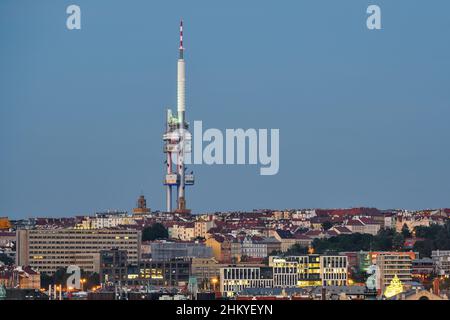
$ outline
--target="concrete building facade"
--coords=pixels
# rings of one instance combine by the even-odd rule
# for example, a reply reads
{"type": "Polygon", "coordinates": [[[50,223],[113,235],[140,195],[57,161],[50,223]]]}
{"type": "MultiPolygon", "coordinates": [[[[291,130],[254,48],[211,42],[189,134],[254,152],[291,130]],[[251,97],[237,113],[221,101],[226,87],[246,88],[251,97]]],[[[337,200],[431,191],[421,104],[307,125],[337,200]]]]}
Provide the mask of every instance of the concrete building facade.
{"type": "Polygon", "coordinates": [[[177,258],[209,258],[213,257],[213,253],[211,248],[202,243],[180,242],[167,242],[164,241],[160,242],[154,242],[150,244],[151,248],[151,252],[152,260],[157,261],[168,261],[177,258]]]}
{"type": "Polygon", "coordinates": [[[273,288],[273,279],[272,268],[264,267],[253,267],[237,266],[235,267],[226,267],[220,269],[220,292],[227,297],[232,297],[246,288],[273,288]]]}
{"type": "Polygon", "coordinates": [[[376,264],[379,268],[380,273],[379,278],[380,283],[379,286],[381,292],[384,292],[385,287],[389,285],[394,277],[397,276],[402,283],[408,282],[412,281],[412,262],[413,260],[411,256],[408,252],[378,252],[376,258],[376,264]]]}
{"type": "Polygon", "coordinates": [[[29,230],[17,230],[17,244],[16,265],[28,265],[44,273],[52,274],[60,268],[65,268],[71,265],[76,265],[86,271],[95,272],[99,272],[100,260],[100,251],[116,248],[127,251],[128,263],[137,265],[140,257],[140,252],[141,232],[137,230],[117,229],[100,229],[93,231],[89,230],[67,229],[33,229],[29,230]]]}

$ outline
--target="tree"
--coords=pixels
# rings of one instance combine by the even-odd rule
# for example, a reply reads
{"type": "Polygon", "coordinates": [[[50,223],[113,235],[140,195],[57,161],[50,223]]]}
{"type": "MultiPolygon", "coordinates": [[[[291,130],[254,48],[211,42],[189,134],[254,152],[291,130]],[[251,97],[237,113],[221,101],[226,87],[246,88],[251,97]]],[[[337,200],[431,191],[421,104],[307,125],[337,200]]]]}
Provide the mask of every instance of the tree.
{"type": "Polygon", "coordinates": [[[43,288],[48,288],[49,285],[53,284],[53,281],[52,277],[45,273],[41,273],[40,276],[40,283],[41,283],[40,287],[43,288]]]}
{"type": "Polygon", "coordinates": [[[60,268],[54,273],[53,278],[53,284],[61,285],[65,286],[68,278],[69,276],[69,274],[67,274],[67,268],[60,268]]]}
{"type": "Polygon", "coordinates": [[[160,223],[154,223],[154,224],[150,226],[143,229],[142,236],[142,241],[152,241],[158,239],[167,239],[168,237],[168,230],[160,223]]]}
{"type": "Polygon", "coordinates": [[[374,237],[369,234],[354,233],[347,235],[340,235],[326,239],[314,239],[312,245],[315,252],[320,253],[325,253],[345,251],[349,251],[370,250],[372,242],[374,237]]]}
{"type": "Polygon", "coordinates": [[[419,252],[420,257],[431,257],[432,250],[434,249],[433,241],[431,240],[425,240],[423,241],[418,241],[415,243],[413,248],[415,252],[416,251],[419,252]]]}
{"type": "MultiPolygon", "coordinates": [[[[348,251],[370,251],[368,250],[378,251],[402,250],[404,246],[405,235],[411,235],[410,231],[406,225],[403,225],[401,233],[397,233],[394,229],[382,229],[375,235],[355,233],[347,235],[340,235],[326,239],[314,239],[312,245],[316,253],[324,253],[348,251]]],[[[429,227],[423,226],[419,226],[414,229],[416,237],[426,239],[417,241],[414,246],[414,250],[419,252],[422,257],[431,257],[431,250],[450,250],[450,221],[446,221],[444,225],[433,224],[429,227]]]]}
{"type": "Polygon", "coordinates": [[[361,270],[357,270],[351,269],[350,271],[352,280],[357,283],[365,283],[369,275],[365,271],[361,270]]]}
{"type": "Polygon", "coordinates": [[[83,271],[81,276],[82,276],[83,279],[86,279],[86,283],[84,285],[84,290],[88,290],[91,289],[96,286],[100,285],[100,276],[98,273],[94,272],[85,272],[83,271]]]}
{"type": "Polygon", "coordinates": [[[4,263],[6,265],[12,265],[14,264],[14,260],[4,253],[0,253],[0,262],[4,263]]]}
{"type": "Polygon", "coordinates": [[[373,249],[379,251],[388,251],[392,249],[393,247],[393,239],[396,233],[395,230],[391,229],[381,229],[378,233],[374,238],[373,249]]]}
{"type": "Polygon", "coordinates": [[[394,249],[399,250],[403,249],[404,245],[404,238],[403,233],[396,233],[393,238],[392,241],[392,246],[394,249]]]}
{"type": "Polygon", "coordinates": [[[439,286],[441,290],[448,290],[450,287],[450,278],[445,278],[440,281],[439,286]]]}
{"type": "Polygon", "coordinates": [[[330,229],[334,226],[333,225],[330,221],[326,221],[321,224],[324,231],[325,229],[325,231],[330,229]]]}
{"type": "Polygon", "coordinates": [[[300,244],[294,244],[286,251],[285,255],[289,256],[290,255],[298,255],[307,254],[308,252],[308,248],[306,247],[301,246],[300,244]]]}
{"type": "Polygon", "coordinates": [[[409,229],[409,228],[406,223],[404,224],[403,225],[401,230],[401,234],[402,234],[404,238],[408,238],[411,237],[411,233],[409,229]]]}
{"type": "Polygon", "coordinates": [[[434,248],[437,249],[446,249],[450,248],[450,239],[445,229],[443,228],[435,235],[434,240],[434,248]]]}
{"type": "Polygon", "coordinates": [[[447,220],[443,226],[437,224],[433,224],[429,227],[423,226],[419,226],[415,228],[415,237],[420,238],[426,239],[423,241],[417,241],[414,247],[415,250],[418,250],[421,255],[429,257],[431,256],[431,251],[436,250],[450,250],[450,222],[447,220]]]}
{"type": "Polygon", "coordinates": [[[432,224],[432,225],[428,227],[424,226],[419,226],[415,228],[415,236],[419,238],[432,239],[434,238],[436,234],[443,229],[445,229],[445,227],[437,225],[438,224],[432,224]]]}

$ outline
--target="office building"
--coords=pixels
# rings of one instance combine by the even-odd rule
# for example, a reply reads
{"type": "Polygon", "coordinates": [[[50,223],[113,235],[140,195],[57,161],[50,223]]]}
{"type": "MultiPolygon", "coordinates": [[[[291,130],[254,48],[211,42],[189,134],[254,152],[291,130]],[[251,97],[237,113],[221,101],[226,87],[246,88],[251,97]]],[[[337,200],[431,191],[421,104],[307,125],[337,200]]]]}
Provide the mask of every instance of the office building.
{"type": "Polygon", "coordinates": [[[183,286],[188,285],[191,267],[191,261],[187,258],[176,258],[169,261],[144,261],[140,263],[138,267],[132,267],[128,268],[127,283],[132,286],[148,286],[152,285],[161,286],[183,286]]]}
{"type": "Polygon", "coordinates": [[[347,277],[348,265],[346,256],[316,255],[303,255],[301,256],[289,256],[284,258],[274,257],[269,257],[269,265],[273,267],[274,283],[274,287],[286,288],[318,286],[343,286],[347,285],[347,277]]]}
{"type": "Polygon", "coordinates": [[[325,255],[320,257],[320,272],[321,276],[322,286],[347,286],[347,272],[348,268],[347,263],[347,257],[338,255],[336,256],[331,256],[325,255]]]}
{"type": "Polygon", "coordinates": [[[44,273],[52,274],[60,268],[65,268],[71,265],[76,265],[85,271],[98,273],[100,270],[100,251],[116,248],[127,251],[128,262],[137,266],[140,255],[141,232],[137,230],[115,229],[84,230],[75,229],[34,229],[30,230],[17,230],[17,244],[16,265],[28,265],[44,273]]]}
{"type": "Polygon", "coordinates": [[[127,268],[128,264],[127,257],[127,251],[115,248],[108,250],[100,250],[100,282],[108,286],[123,284],[127,281],[127,268]]]}
{"type": "Polygon", "coordinates": [[[152,261],[168,261],[177,258],[211,258],[213,255],[211,248],[202,243],[182,242],[173,242],[160,241],[156,242],[153,242],[150,244],[151,248],[152,261]]]}
{"type": "Polygon", "coordinates": [[[245,288],[273,288],[273,269],[269,267],[256,267],[236,266],[231,267],[220,268],[220,291],[224,296],[229,297],[235,296],[245,288]]]}

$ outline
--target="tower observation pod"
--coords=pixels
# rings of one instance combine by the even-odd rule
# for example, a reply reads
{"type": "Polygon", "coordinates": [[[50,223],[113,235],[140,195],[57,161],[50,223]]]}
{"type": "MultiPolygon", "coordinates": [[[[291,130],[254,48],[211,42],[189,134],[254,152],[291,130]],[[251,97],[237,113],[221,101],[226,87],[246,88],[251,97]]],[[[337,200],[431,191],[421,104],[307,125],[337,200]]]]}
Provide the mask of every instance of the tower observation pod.
{"type": "Polygon", "coordinates": [[[166,204],[167,212],[173,212],[181,214],[190,214],[190,210],[186,208],[185,186],[194,184],[194,177],[193,173],[186,175],[185,154],[191,152],[190,148],[191,144],[191,136],[188,130],[188,124],[185,119],[186,112],[185,101],[185,66],[183,40],[183,20],[180,23],[180,34],[179,55],[177,65],[177,116],[173,115],[170,109],[167,111],[166,130],[163,136],[164,146],[164,151],[166,154],[166,173],[164,181],[166,188],[166,204]],[[172,189],[176,186],[177,196],[177,205],[174,211],[172,207],[172,189]]]}

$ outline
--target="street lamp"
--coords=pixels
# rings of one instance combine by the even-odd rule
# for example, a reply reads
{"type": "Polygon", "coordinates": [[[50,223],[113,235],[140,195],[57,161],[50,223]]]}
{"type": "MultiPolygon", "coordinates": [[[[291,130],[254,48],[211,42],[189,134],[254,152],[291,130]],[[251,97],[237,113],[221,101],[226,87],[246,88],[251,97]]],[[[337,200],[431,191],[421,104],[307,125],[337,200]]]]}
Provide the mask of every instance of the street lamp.
{"type": "Polygon", "coordinates": [[[216,283],[218,283],[218,279],[216,278],[212,278],[211,281],[212,285],[213,283],[213,289],[215,293],[216,290],[216,283]]]}
{"type": "Polygon", "coordinates": [[[86,283],[86,279],[80,279],[81,287],[81,291],[84,291],[84,284],[86,283]]]}

